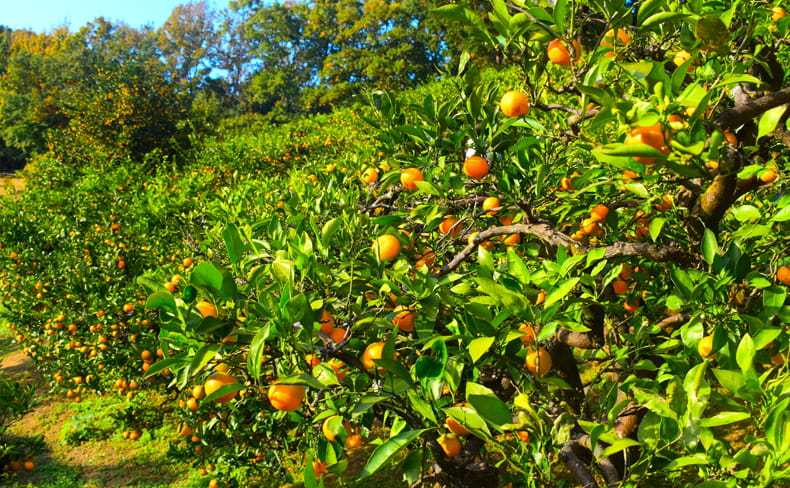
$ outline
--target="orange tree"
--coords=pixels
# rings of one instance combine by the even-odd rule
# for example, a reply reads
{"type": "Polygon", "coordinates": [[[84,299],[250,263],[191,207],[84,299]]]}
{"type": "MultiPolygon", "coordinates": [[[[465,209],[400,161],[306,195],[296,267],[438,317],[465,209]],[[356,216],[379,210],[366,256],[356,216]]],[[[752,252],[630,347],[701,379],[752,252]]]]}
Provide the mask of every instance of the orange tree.
{"type": "Polygon", "coordinates": [[[226,214],[215,243],[204,242],[212,259],[195,267],[182,291],[175,294],[148,280],[148,307],[160,310],[160,343],[167,357],[148,373],[169,369],[179,389],[202,384],[216,369],[235,378],[208,396],[184,419],[195,434],[182,448],[221,459],[228,471],[240,465],[277,467],[278,451],[306,451],[305,486],[318,486],[325,471],[341,475],[347,466],[346,444],[356,430],[375,433],[378,444],[361,474],[364,479],[396,460],[408,482],[446,479],[457,486],[499,486],[502,479],[517,486],[646,485],[677,479],[684,486],[771,486],[788,480],[788,404],[786,272],[775,274],[786,265],[788,202],[783,174],[787,154],[784,106],[790,95],[781,87],[787,23],[762,3],[735,4],[726,11],[719,2],[650,1],[627,7],[623,2],[496,2],[486,20],[455,4],[436,13],[465,23],[512,67],[506,84],[481,77],[470,57],[462,57],[452,97],[427,95],[418,101],[381,92],[372,96],[373,110],[367,117],[379,146],[378,179],[367,176],[364,184],[347,173],[318,175],[309,161],[286,180],[263,181],[220,202],[226,214]],[[505,117],[499,98],[511,89],[524,92],[531,106],[525,116],[505,117]],[[403,168],[417,168],[424,178],[404,188],[400,176],[403,168]],[[482,171],[464,172],[464,162],[475,154],[486,161],[482,171]],[[372,247],[385,234],[399,239],[399,250],[372,247]],[[200,313],[197,302],[213,302],[218,315],[200,313]],[[281,194],[279,201],[260,203],[256,194],[281,194]],[[697,348],[704,336],[712,336],[710,350],[697,348]]]}

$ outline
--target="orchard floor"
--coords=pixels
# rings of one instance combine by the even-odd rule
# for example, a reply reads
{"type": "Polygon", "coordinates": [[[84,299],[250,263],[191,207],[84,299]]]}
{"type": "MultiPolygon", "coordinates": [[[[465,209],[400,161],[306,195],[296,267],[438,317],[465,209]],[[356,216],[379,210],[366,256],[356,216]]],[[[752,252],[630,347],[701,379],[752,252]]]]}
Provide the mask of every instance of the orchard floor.
{"type": "MultiPolygon", "coordinates": [[[[111,396],[87,398],[80,405],[60,394],[50,394],[50,385],[34,368],[32,360],[16,347],[6,329],[0,330],[0,369],[5,377],[19,381],[33,383],[37,386],[37,403],[32,411],[10,424],[6,436],[16,444],[29,442],[39,435],[43,436],[43,451],[35,456],[35,469],[31,472],[17,471],[6,480],[0,475],[0,488],[116,488],[127,487],[150,488],[206,488],[212,475],[202,476],[186,461],[182,462],[166,457],[172,425],[152,433],[147,432],[137,441],[124,440],[120,432],[114,431],[106,439],[90,440],[79,443],[67,443],[65,439],[76,420],[94,411],[96,417],[113,408],[112,403],[118,401],[111,396]]],[[[350,450],[348,473],[345,484],[331,476],[327,481],[326,487],[344,486],[349,488],[394,487],[404,486],[399,469],[385,470],[365,482],[354,482],[355,475],[362,470],[374,446],[368,445],[350,450]]],[[[297,488],[304,485],[282,485],[275,481],[269,480],[261,484],[268,487],[297,488]]]]}
{"type": "Polygon", "coordinates": [[[66,443],[62,438],[64,425],[75,416],[75,403],[65,397],[50,395],[48,383],[36,372],[31,360],[20,351],[14,349],[8,338],[1,338],[0,345],[1,370],[10,379],[35,383],[38,389],[36,405],[32,411],[10,425],[6,435],[15,441],[28,442],[36,435],[43,435],[44,450],[34,458],[35,468],[30,472],[18,471],[8,479],[0,479],[0,486],[12,488],[60,488],[73,487],[96,488],[141,487],[175,487],[179,488],[206,487],[208,479],[201,477],[185,463],[176,464],[166,459],[167,441],[163,439],[131,441],[123,440],[119,432],[104,440],[91,440],[74,445],[66,443]]]}

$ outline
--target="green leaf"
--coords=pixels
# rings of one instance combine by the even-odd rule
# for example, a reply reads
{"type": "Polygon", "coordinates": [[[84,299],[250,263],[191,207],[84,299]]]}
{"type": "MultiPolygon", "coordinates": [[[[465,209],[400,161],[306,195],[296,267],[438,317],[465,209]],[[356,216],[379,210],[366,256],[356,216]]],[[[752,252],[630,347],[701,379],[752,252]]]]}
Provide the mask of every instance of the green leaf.
{"type": "Polygon", "coordinates": [[[703,41],[703,49],[716,52],[721,55],[727,54],[729,50],[729,32],[726,26],[718,15],[709,14],[701,17],[697,22],[695,30],[697,38],[703,41]]]}
{"type": "Polygon", "coordinates": [[[753,340],[750,334],[748,333],[744,335],[739,344],[736,351],[736,361],[744,375],[753,369],[754,358],[756,352],[753,340]]]}
{"type": "Polygon", "coordinates": [[[202,262],[196,267],[191,276],[190,283],[195,286],[207,288],[211,293],[225,299],[234,298],[237,294],[237,290],[235,281],[231,273],[226,269],[212,262],[202,262]]]}
{"type": "Polygon", "coordinates": [[[324,385],[316,378],[311,375],[303,373],[293,375],[279,379],[277,382],[279,384],[300,385],[307,386],[319,390],[324,389],[324,385]]]}
{"type": "Polygon", "coordinates": [[[777,222],[784,222],[790,220],[790,205],[781,208],[778,212],[777,211],[771,219],[771,220],[777,222]]]}
{"type": "Polygon", "coordinates": [[[631,183],[624,185],[625,189],[638,196],[645,199],[649,198],[649,194],[647,190],[643,184],[639,183],[631,183]]]}
{"type": "Polygon", "coordinates": [[[718,246],[715,235],[710,229],[706,228],[703,237],[701,245],[703,258],[708,265],[712,265],[715,258],[718,252],[718,246]]]}
{"type": "Polygon", "coordinates": [[[443,410],[447,416],[451,417],[474,435],[483,439],[491,439],[491,433],[484,419],[479,414],[469,407],[451,407],[443,409],[443,410]]]}
{"type": "Polygon", "coordinates": [[[435,185],[430,182],[426,181],[414,181],[419,191],[426,194],[435,196],[440,197],[442,196],[442,191],[435,185]]]}
{"type": "Polygon", "coordinates": [[[238,265],[245,251],[247,250],[245,246],[239,230],[233,223],[227,223],[222,233],[223,238],[228,252],[229,259],[233,265],[238,265]]]}
{"type": "Polygon", "coordinates": [[[684,13],[674,12],[661,12],[647,18],[642,24],[643,29],[651,29],[656,26],[681,20],[685,19],[688,15],[684,13]]]}
{"type": "Polygon", "coordinates": [[[167,290],[155,292],[148,297],[145,304],[146,309],[162,308],[172,313],[177,313],[177,307],[174,296],[167,290]]]}
{"type": "Polygon", "coordinates": [[[157,361],[151,365],[145,375],[146,378],[155,376],[166,369],[170,369],[174,372],[181,370],[177,366],[185,364],[185,355],[183,353],[175,357],[163,359],[157,361]]]}
{"type": "Polygon", "coordinates": [[[412,430],[401,432],[396,436],[389,439],[381,445],[376,448],[365,466],[359,476],[360,480],[368,477],[374,474],[380,469],[387,464],[401,451],[422,434],[425,430],[412,430]]]}
{"type": "Polygon", "coordinates": [[[271,326],[267,323],[256,332],[251,342],[247,362],[248,372],[253,379],[257,379],[260,378],[261,372],[261,365],[263,357],[263,352],[265,348],[265,342],[271,335],[271,326]]]}
{"type": "Polygon", "coordinates": [[[764,307],[771,309],[778,309],[783,306],[787,298],[787,294],[784,288],[776,286],[769,287],[771,288],[766,288],[763,292],[763,303],[764,307]]]}
{"type": "Polygon", "coordinates": [[[576,286],[580,279],[579,277],[573,277],[565,280],[557,284],[552,290],[548,292],[543,308],[547,308],[562,299],[570,293],[572,289],[576,286]]]}
{"type": "Polygon", "coordinates": [[[607,457],[613,454],[621,451],[631,447],[634,447],[642,445],[638,441],[628,438],[624,438],[616,441],[606,448],[603,451],[597,459],[602,459],[607,457]]]}
{"type": "Polygon", "coordinates": [[[430,356],[421,356],[416,360],[414,367],[415,373],[418,380],[437,378],[443,377],[443,364],[430,356]]]}
{"type": "Polygon", "coordinates": [[[512,422],[512,416],[510,411],[506,404],[500,399],[496,395],[491,389],[477,383],[469,382],[466,388],[466,402],[473,407],[477,413],[493,426],[498,429],[504,424],[512,422]]]}
{"type": "Polygon", "coordinates": [[[408,390],[407,395],[411,405],[412,410],[420,415],[421,417],[426,419],[432,423],[438,423],[430,404],[425,399],[421,398],[417,390],[412,388],[408,390]]]}
{"type": "Polygon", "coordinates": [[[321,241],[326,245],[330,242],[336,233],[339,229],[341,224],[341,219],[338,217],[328,220],[323,226],[321,233],[321,241]]]}
{"type": "Polygon", "coordinates": [[[674,459],[667,464],[663,469],[669,470],[673,470],[681,468],[685,466],[696,465],[706,465],[710,463],[710,459],[708,457],[705,453],[699,453],[689,456],[684,456],[674,459]]]}
{"type": "Polygon", "coordinates": [[[230,393],[239,391],[244,389],[246,387],[242,384],[238,383],[230,383],[222,386],[217,390],[211,394],[207,396],[202,401],[206,403],[214,401],[214,400],[230,393]]]}
{"type": "Polygon", "coordinates": [[[787,109],[787,105],[781,105],[764,112],[760,118],[758,126],[758,139],[773,132],[787,109]]]}
{"type": "Polygon", "coordinates": [[[472,359],[473,363],[477,362],[482,356],[486,354],[494,343],[496,338],[494,337],[481,337],[473,339],[469,344],[468,349],[469,353],[472,359]]]}
{"type": "Polygon", "coordinates": [[[744,206],[734,207],[730,210],[733,216],[740,222],[744,222],[752,220],[756,220],[760,219],[761,215],[760,211],[757,207],[750,205],[742,205],[744,206]]]}
{"type": "Polygon", "coordinates": [[[652,219],[649,225],[649,230],[651,238],[655,243],[661,234],[661,232],[666,221],[666,219],[661,217],[657,217],[652,219]]]}
{"type": "Polygon", "coordinates": [[[706,428],[722,426],[748,419],[752,415],[748,412],[726,411],[724,412],[716,412],[715,417],[699,419],[701,420],[699,422],[701,426],[706,428]]]}
{"type": "Polygon", "coordinates": [[[553,16],[554,20],[557,31],[561,32],[565,32],[565,23],[567,16],[567,0],[558,0],[554,3],[554,7],[553,16]]]}

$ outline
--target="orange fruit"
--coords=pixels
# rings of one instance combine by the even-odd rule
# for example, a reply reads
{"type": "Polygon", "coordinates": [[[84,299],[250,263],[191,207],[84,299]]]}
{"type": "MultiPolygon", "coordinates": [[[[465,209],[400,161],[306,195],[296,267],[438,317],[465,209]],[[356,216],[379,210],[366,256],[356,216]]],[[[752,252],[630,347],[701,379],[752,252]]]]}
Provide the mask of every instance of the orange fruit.
{"type": "Polygon", "coordinates": [[[35,467],[35,465],[33,461],[25,461],[22,466],[25,471],[33,471],[35,467]]]}
{"type": "Polygon", "coordinates": [[[301,385],[292,385],[275,383],[270,386],[267,395],[270,402],[275,409],[283,411],[294,411],[300,408],[306,396],[306,388],[301,385]]]}
{"type": "Polygon", "coordinates": [[[520,339],[525,347],[535,346],[537,341],[537,333],[535,329],[531,326],[527,324],[523,324],[519,329],[524,335],[521,336],[520,339]]]}
{"type": "Polygon", "coordinates": [[[488,174],[489,170],[489,166],[485,159],[479,156],[471,156],[464,161],[463,166],[463,170],[464,174],[473,179],[480,180],[488,174]]]}
{"type": "Polygon", "coordinates": [[[612,288],[615,293],[619,295],[623,295],[628,293],[628,283],[621,279],[617,279],[612,284],[612,288]]]}
{"type": "Polygon", "coordinates": [[[203,385],[197,385],[193,387],[191,392],[194,399],[199,400],[205,398],[205,390],[203,385]]]}
{"type": "Polygon", "coordinates": [[[148,350],[145,350],[141,352],[141,357],[144,361],[146,360],[150,360],[153,358],[153,354],[152,352],[148,350]]]}
{"type": "Polygon", "coordinates": [[[215,306],[209,301],[204,300],[199,302],[195,305],[197,309],[204,318],[209,316],[217,318],[218,316],[217,310],[215,306]]]}
{"type": "Polygon", "coordinates": [[[418,260],[415,262],[415,266],[418,270],[424,266],[430,268],[434,265],[436,257],[432,251],[428,249],[424,251],[418,256],[418,260]]]}
{"type": "Polygon", "coordinates": [[[463,447],[461,442],[455,434],[449,433],[451,434],[443,434],[437,439],[437,443],[441,446],[443,450],[448,457],[453,457],[458,456],[461,452],[463,447]]]}
{"type": "Polygon", "coordinates": [[[180,427],[179,434],[179,435],[184,436],[190,436],[192,435],[194,431],[188,424],[184,423],[182,423],[180,427]]]}
{"type": "MultiPolygon", "coordinates": [[[[633,128],[627,136],[624,143],[627,145],[634,144],[644,144],[652,147],[665,154],[669,154],[670,150],[666,145],[666,141],[660,124],[657,123],[651,126],[638,126],[633,128]]],[[[638,162],[645,165],[651,165],[655,163],[656,158],[642,157],[634,157],[633,159],[638,162]]]]}
{"type": "Polygon", "coordinates": [[[314,367],[321,363],[321,359],[312,354],[309,354],[305,356],[305,361],[312,367],[314,367]]]}
{"type": "Polygon", "coordinates": [[[359,434],[352,434],[347,438],[346,445],[347,448],[351,448],[360,446],[364,444],[364,442],[362,438],[359,434]]]}
{"type": "Polygon", "coordinates": [[[605,220],[608,214],[609,210],[608,206],[603,204],[599,204],[591,210],[590,219],[594,222],[601,222],[605,220]]]}
{"type": "Polygon", "coordinates": [[[615,33],[615,29],[609,29],[604,35],[601,45],[608,46],[613,46],[618,40],[619,43],[624,45],[629,43],[631,39],[626,31],[618,28],[615,33]]]}
{"type": "Polygon", "coordinates": [[[560,184],[559,188],[564,191],[573,191],[575,188],[571,179],[571,178],[567,177],[563,177],[560,182],[560,184]]]}
{"type": "Polygon", "coordinates": [[[639,300],[638,298],[633,301],[635,302],[630,302],[626,300],[623,305],[625,311],[626,311],[630,313],[635,312],[639,307],[639,300]]]}
{"type": "Polygon", "coordinates": [[[626,280],[630,279],[633,269],[631,265],[627,263],[623,263],[622,266],[621,271],[619,274],[619,278],[622,280],[626,280]]]}
{"type": "Polygon", "coordinates": [[[552,362],[551,356],[547,350],[541,347],[536,350],[530,351],[527,355],[525,365],[529,371],[538,376],[545,376],[551,370],[552,362]],[[538,372],[538,367],[540,368],[538,372]]]}
{"type": "MultiPolygon", "coordinates": [[[[572,64],[570,54],[566,45],[559,39],[555,39],[550,41],[547,48],[547,54],[550,61],[561,66],[570,67],[572,64]]],[[[576,58],[579,58],[581,53],[581,48],[578,42],[574,40],[573,45],[575,53],[574,54],[576,58]]]]}
{"type": "Polygon", "coordinates": [[[776,276],[778,281],[785,285],[790,285],[790,267],[786,266],[781,266],[777,271],[776,276]]]}
{"type": "Polygon", "coordinates": [[[198,409],[198,405],[197,401],[193,396],[192,398],[188,398],[186,401],[186,408],[190,410],[191,411],[197,411],[198,409]]]}
{"type": "Polygon", "coordinates": [[[787,12],[781,7],[777,6],[771,8],[772,14],[771,18],[775,22],[776,22],[780,19],[787,16],[787,12]]]}
{"type": "Polygon", "coordinates": [[[334,327],[335,322],[333,316],[324,308],[320,321],[320,330],[328,335],[334,327]]]}
{"type": "Polygon", "coordinates": [[[128,304],[124,304],[122,310],[127,313],[134,311],[134,305],[132,304],[126,303],[128,304]]]}
{"type": "Polygon", "coordinates": [[[524,443],[528,443],[529,441],[529,435],[528,431],[524,430],[520,430],[522,431],[517,431],[517,434],[520,440],[524,443]]]}
{"type": "Polygon", "coordinates": [[[778,178],[778,174],[774,170],[770,169],[767,169],[759,173],[759,179],[764,183],[772,183],[778,178]]]}
{"type": "Polygon", "coordinates": [[[586,235],[595,235],[599,233],[599,226],[597,222],[591,219],[584,219],[581,224],[580,229],[581,232],[586,235]]]}
{"type": "Polygon", "coordinates": [[[713,349],[713,335],[708,335],[701,338],[698,344],[697,350],[701,357],[705,358],[709,357],[713,357],[711,353],[713,349]]]}
{"type": "Polygon", "coordinates": [[[182,264],[184,268],[190,267],[193,263],[193,259],[189,257],[183,259],[182,264]]]}
{"type": "Polygon", "coordinates": [[[422,173],[419,169],[415,168],[406,168],[401,172],[400,179],[401,183],[403,187],[409,190],[416,190],[417,188],[416,181],[423,181],[424,177],[422,173]]]}
{"type": "Polygon", "coordinates": [[[327,470],[327,463],[323,462],[319,460],[314,460],[312,463],[312,467],[316,478],[321,478],[323,475],[327,470]]]}
{"type": "MultiPolygon", "coordinates": [[[[204,388],[205,394],[208,396],[220,389],[223,385],[238,383],[237,379],[234,377],[225,373],[218,372],[211,375],[206,381],[204,388]]],[[[214,401],[218,403],[225,403],[229,402],[235,398],[238,392],[238,391],[232,392],[217,398],[214,401]]]]}
{"type": "Polygon", "coordinates": [[[513,90],[505,93],[500,100],[500,108],[503,114],[508,117],[521,117],[527,114],[530,109],[530,103],[527,97],[524,93],[513,90]]]}
{"type": "Polygon", "coordinates": [[[333,327],[327,335],[338,345],[344,339],[346,334],[346,330],[342,328],[333,327]]]}
{"type": "Polygon", "coordinates": [[[392,321],[401,331],[406,332],[414,331],[414,324],[417,314],[415,310],[407,306],[399,305],[394,310],[395,314],[396,314],[392,321]]]}
{"type": "Polygon", "coordinates": [[[373,250],[380,262],[389,262],[395,259],[399,255],[401,247],[400,242],[397,237],[389,234],[385,234],[380,236],[374,241],[373,250]]]}
{"type": "Polygon", "coordinates": [[[439,228],[440,232],[445,235],[456,236],[460,234],[461,230],[460,226],[456,224],[460,221],[456,218],[452,217],[448,217],[440,223],[439,228]]]}
{"type": "MultiPolygon", "coordinates": [[[[682,50],[675,54],[673,61],[674,64],[679,67],[691,58],[691,54],[688,51],[682,50]]],[[[689,72],[693,71],[694,67],[695,66],[691,65],[687,68],[689,72]]]]}
{"type": "MultiPolygon", "coordinates": [[[[373,371],[377,366],[374,360],[381,359],[385,342],[374,342],[367,346],[363,353],[362,362],[366,370],[373,371]]],[[[380,373],[385,370],[382,368],[377,368],[380,373]]]]}
{"type": "MultiPolygon", "coordinates": [[[[452,433],[456,435],[461,436],[469,435],[470,433],[467,429],[458,422],[451,417],[447,417],[446,422],[447,427],[452,433]]],[[[464,403],[457,403],[454,407],[464,407],[467,405],[464,403]]]]}
{"type": "MultiPolygon", "coordinates": [[[[328,440],[333,442],[336,441],[336,437],[329,427],[329,423],[332,419],[341,417],[338,415],[333,415],[326,418],[322,424],[322,431],[324,435],[328,440]]],[[[347,437],[351,434],[351,427],[348,421],[344,419],[343,421],[343,425],[346,431],[347,437]]]]}
{"type": "Polygon", "coordinates": [[[369,185],[378,181],[379,173],[377,169],[373,167],[369,167],[362,173],[361,178],[362,182],[369,185]]]}
{"type": "MultiPolygon", "coordinates": [[[[489,210],[496,209],[501,207],[500,199],[496,197],[487,197],[482,204],[482,210],[489,210]]],[[[487,212],[490,215],[494,215],[498,212],[495,210],[487,212]]]]}

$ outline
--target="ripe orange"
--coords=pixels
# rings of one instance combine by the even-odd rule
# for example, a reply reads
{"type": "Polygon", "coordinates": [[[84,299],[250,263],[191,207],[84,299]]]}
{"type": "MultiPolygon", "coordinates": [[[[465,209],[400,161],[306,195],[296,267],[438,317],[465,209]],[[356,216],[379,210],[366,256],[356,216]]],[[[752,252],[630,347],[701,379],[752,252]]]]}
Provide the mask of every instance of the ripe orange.
{"type": "MultiPolygon", "coordinates": [[[[373,371],[377,366],[374,360],[381,359],[385,342],[374,342],[367,346],[363,353],[362,362],[366,370],[373,371]]],[[[377,368],[380,373],[385,370],[382,368],[377,368]]]]}
{"type": "Polygon", "coordinates": [[[527,324],[523,324],[519,329],[524,335],[521,336],[520,339],[525,347],[535,346],[537,341],[537,332],[532,326],[527,324]]]}
{"type": "MultiPolygon", "coordinates": [[[[673,61],[674,64],[679,67],[691,58],[691,54],[688,51],[682,50],[675,54],[673,61]]],[[[689,72],[693,71],[694,67],[695,66],[691,65],[687,68],[689,72]]]]}
{"type": "MultiPolygon", "coordinates": [[[[338,415],[333,415],[326,418],[322,424],[322,431],[324,435],[328,440],[333,442],[336,441],[336,437],[329,427],[329,423],[332,419],[341,417],[338,415]]],[[[344,419],[343,421],[343,425],[346,431],[347,438],[351,432],[351,427],[348,421],[344,419]]]]}
{"type": "Polygon", "coordinates": [[[730,144],[733,145],[738,145],[738,139],[736,135],[731,131],[729,130],[725,130],[724,133],[725,140],[730,144]]]}
{"type": "Polygon", "coordinates": [[[451,434],[443,434],[437,439],[437,443],[441,446],[443,450],[448,457],[453,457],[458,456],[461,452],[463,447],[461,442],[455,434],[449,433],[451,434]]]}
{"type": "Polygon", "coordinates": [[[536,350],[532,350],[527,355],[525,365],[529,371],[538,376],[545,376],[551,370],[552,364],[552,360],[550,354],[546,349],[540,347],[536,350]]]}
{"type": "Polygon", "coordinates": [[[632,313],[639,309],[639,300],[638,298],[631,302],[630,302],[626,300],[623,305],[625,311],[632,313]]]}
{"type": "Polygon", "coordinates": [[[434,265],[436,257],[434,253],[430,249],[424,251],[418,256],[418,260],[415,262],[415,266],[418,270],[424,266],[430,268],[434,265]]]}
{"type": "Polygon", "coordinates": [[[126,303],[128,304],[124,304],[122,310],[127,313],[132,313],[130,312],[134,311],[134,305],[132,304],[126,303]]]}
{"type": "Polygon", "coordinates": [[[478,180],[480,180],[488,174],[489,170],[489,166],[485,159],[479,156],[471,156],[464,161],[463,166],[463,172],[469,177],[478,180]]]}
{"type": "Polygon", "coordinates": [[[153,358],[153,354],[152,352],[148,350],[145,350],[141,352],[141,357],[144,361],[149,360],[150,360],[153,358]]]}
{"type": "Polygon", "coordinates": [[[522,431],[517,431],[517,434],[520,440],[524,443],[528,443],[529,441],[529,435],[528,431],[524,430],[520,430],[522,431]]]}
{"type": "Polygon", "coordinates": [[[360,446],[364,444],[364,442],[362,438],[359,434],[352,434],[347,438],[346,445],[347,448],[351,448],[360,446]]]}
{"type": "MultiPolygon", "coordinates": [[[[665,154],[669,154],[670,150],[666,145],[666,141],[660,124],[658,123],[651,126],[637,126],[630,131],[625,140],[625,145],[638,144],[644,144],[652,147],[665,154]]],[[[638,162],[645,165],[651,165],[655,163],[656,158],[642,157],[634,157],[633,159],[638,162]]]]}
{"type": "Polygon", "coordinates": [[[402,171],[400,176],[400,180],[403,187],[409,190],[416,190],[417,188],[416,181],[423,181],[424,177],[422,173],[419,169],[415,168],[407,168],[402,171]]]}
{"type": "MultiPolygon", "coordinates": [[[[550,41],[547,48],[547,54],[550,61],[561,66],[570,67],[572,64],[570,54],[566,45],[559,39],[555,39],[550,41]]],[[[574,56],[578,59],[581,53],[581,47],[578,42],[573,40],[574,56]]]]}
{"type": "Polygon", "coordinates": [[[193,387],[191,392],[194,399],[198,400],[202,400],[206,396],[205,391],[205,389],[203,385],[197,385],[193,387]]]}
{"type": "Polygon", "coordinates": [[[394,310],[395,314],[396,314],[392,321],[402,332],[410,332],[414,331],[414,324],[417,314],[415,310],[407,306],[399,305],[394,310]]]}
{"type": "Polygon", "coordinates": [[[777,6],[771,8],[772,14],[771,18],[775,22],[776,22],[780,19],[787,16],[788,15],[786,11],[781,7],[777,6]]]}
{"type": "Polygon", "coordinates": [[[508,117],[521,117],[527,114],[530,109],[530,103],[526,95],[521,92],[513,90],[505,93],[500,100],[500,108],[503,114],[508,117]]]}
{"type": "Polygon", "coordinates": [[[777,271],[776,276],[778,281],[785,285],[790,285],[790,267],[782,265],[777,271]]]}
{"type": "Polygon", "coordinates": [[[190,267],[193,263],[193,259],[189,257],[183,259],[182,264],[184,268],[190,267]]]}
{"type": "MultiPolygon", "coordinates": [[[[227,374],[218,372],[211,375],[207,380],[204,386],[205,394],[208,396],[220,389],[223,385],[238,383],[236,378],[227,374]]],[[[214,401],[218,403],[225,403],[229,402],[235,398],[238,392],[238,391],[232,392],[217,398],[214,401]]]]}
{"type": "Polygon", "coordinates": [[[623,263],[622,266],[621,271],[619,274],[619,278],[622,280],[626,280],[630,279],[633,269],[631,265],[627,263],[623,263]]]}
{"type": "Polygon", "coordinates": [[[198,409],[198,405],[197,401],[193,396],[192,398],[188,398],[186,401],[186,408],[190,410],[191,411],[197,411],[198,409]]]}
{"type": "Polygon", "coordinates": [[[26,471],[32,471],[35,469],[35,465],[33,461],[25,461],[23,464],[23,469],[26,471]]]}
{"type": "MultiPolygon", "coordinates": [[[[447,417],[445,424],[450,431],[455,435],[462,436],[469,435],[470,433],[467,429],[458,422],[451,417],[447,417]]],[[[454,407],[463,407],[467,405],[464,403],[457,403],[454,407]]]]}
{"type": "Polygon", "coordinates": [[[276,383],[270,386],[267,395],[270,402],[274,408],[283,411],[294,411],[300,408],[306,395],[306,387],[299,385],[278,384],[276,383]]]}
{"type": "Polygon", "coordinates": [[[369,167],[362,173],[361,178],[362,182],[369,185],[378,181],[379,173],[377,169],[373,167],[369,167]]]}
{"type": "Polygon", "coordinates": [[[401,247],[400,242],[397,237],[389,234],[385,234],[380,236],[374,241],[373,250],[380,262],[389,262],[394,260],[399,255],[401,247]]]}
{"type": "Polygon", "coordinates": [[[335,322],[333,316],[324,308],[320,321],[320,330],[328,335],[334,327],[335,322]]]}
{"type": "Polygon", "coordinates": [[[440,223],[439,228],[440,232],[445,235],[456,236],[460,234],[461,230],[460,226],[457,224],[459,219],[452,217],[448,217],[440,223]]]}
{"type": "Polygon", "coordinates": [[[584,219],[581,224],[580,229],[581,232],[586,235],[595,235],[599,233],[599,226],[597,222],[591,219],[584,219]]]}
{"type": "Polygon", "coordinates": [[[772,183],[778,178],[778,174],[772,169],[767,169],[760,172],[758,178],[764,183],[772,183]]]}
{"type": "Polygon", "coordinates": [[[601,45],[608,46],[613,46],[618,41],[624,45],[629,43],[631,39],[626,31],[618,28],[615,33],[615,29],[609,29],[604,35],[601,45]]]}
{"type": "Polygon", "coordinates": [[[319,460],[314,460],[312,463],[312,467],[316,478],[321,478],[327,470],[327,463],[323,462],[319,460]]]}
{"type": "Polygon", "coordinates": [[[346,330],[342,328],[333,327],[327,335],[337,344],[341,343],[345,337],[346,334],[346,330]]]}
{"type": "Polygon", "coordinates": [[[197,309],[201,314],[204,318],[209,316],[217,318],[218,316],[217,310],[215,306],[211,302],[203,300],[199,302],[195,305],[197,309]]]}
{"type": "Polygon", "coordinates": [[[628,283],[621,279],[617,279],[612,284],[612,288],[615,293],[619,295],[623,295],[628,293],[628,283]]]}
{"type": "MultiPolygon", "coordinates": [[[[501,207],[500,199],[496,197],[487,197],[482,204],[482,210],[489,210],[496,209],[501,207]]],[[[498,212],[495,210],[487,212],[490,215],[494,215],[498,212]]]]}
{"type": "Polygon", "coordinates": [[[713,335],[709,335],[703,337],[699,342],[697,348],[699,355],[704,358],[711,357],[711,353],[713,349],[713,335]]]}
{"type": "Polygon", "coordinates": [[[591,210],[590,219],[594,222],[601,222],[605,220],[608,214],[609,210],[608,206],[603,204],[599,204],[591,210]]]}

